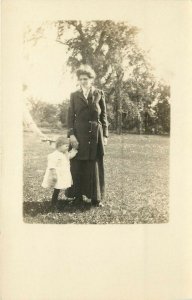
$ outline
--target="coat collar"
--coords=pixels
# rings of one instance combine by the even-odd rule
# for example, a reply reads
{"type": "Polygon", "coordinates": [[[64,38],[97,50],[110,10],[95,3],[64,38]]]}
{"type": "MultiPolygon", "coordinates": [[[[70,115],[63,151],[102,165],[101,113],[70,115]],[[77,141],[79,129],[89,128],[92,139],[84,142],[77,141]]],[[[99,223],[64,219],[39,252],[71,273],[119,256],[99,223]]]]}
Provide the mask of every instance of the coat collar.
{"type": "MultiPolygon", "coordinates": [[[[84,97],[83,90],[80,86],[80,89],[78,91],[80,97],[84,102],[87,106],[88,104],[88,103],[87,99],[84,97]]],[[[93,103],[95,98],[95,94],[96,88],[94,86],[91,86],[89,94],[90,92],[92,96],[92,101],[93,103]]]]}

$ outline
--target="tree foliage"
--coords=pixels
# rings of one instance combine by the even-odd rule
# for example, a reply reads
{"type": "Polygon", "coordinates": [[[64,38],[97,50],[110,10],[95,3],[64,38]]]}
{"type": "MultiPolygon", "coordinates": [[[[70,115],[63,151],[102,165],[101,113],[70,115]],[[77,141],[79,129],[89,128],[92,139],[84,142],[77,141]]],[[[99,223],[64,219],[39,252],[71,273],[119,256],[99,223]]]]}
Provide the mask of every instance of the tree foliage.
{"type": "MultiPolygon", "coordinates": [[[[58,26],[58,41],[67,45],[70,55],[68,60],[68,64],[73,72],[82,64],[90,64],[96,73],[96,85],[106,91],[109,117],[111,128],[116,129],[120,134],[122,128],[129,129],[136,127],[138,131],[150,132],[155,130],[156,122],[155,111],[150,108],[153,102],[160,99],[159,96],[166,97],[170,96],[168,89],[164,87],[162,83],[157,82],[153,74],[153,69],[146,54],[142,49],[138,47],[137,40],[137,35],[139,30],[136,26],[131,26],[125,22],[116,22],[108,20],[104,21],[92,21],[88,22],[74,21],[60,21],[55,25],[58,26]],[[70,28],[73,32],[72,37],[67,39],[66,41],[62,40],[66,28],[70,28]]],[[[167,108],[167,124],[169,121],[169,113],[167,108]]],[[[160,117],[159,122],[164,122],[163,116],[160,117]]],[[[163,110],[158,108],[159,113],[163,110]]]]}
{"type": "Polygon", "coordinates": [[[68,63],[73,71],[82,64],[90,64],[96,73],[96,83],[101,87],[108,87],[111,83],[120,76],[124,75],[122,63],[125,58],[129,59],[132,65],[134,64],[135,56],[134,51],[129,51],[135,47],[135,43],[134,39],[138,31],[136,27],[127,25],[123,22],[116,22],[108,20],[104,21],[92,21],[88,22],[74,21],[58,21],[57,25],[58,27],[58,34],[57,41],[65,43],[68,47],[70,54],[68,61],[68,63]],[[72,37],[62,41],[66,27],[71,29],[74,32],[72,37]]]}
{"type": "Polygon", "coordinates": [[[69,101],[64,101],[60,104],[58,104],[58,115],[59,119],[63,126],[67,126],[67,114],[69,103],[69,101]]]}
{"type": "Polygon", "coordinates": [[[56,128],[58,125],[59,118],[58,115],[58,106],[41,101],[37,99],[31,99],[29,100],[30,104],[30,112],[34,120],[37,124],[38,126],[45,127],[51,127],[56,128]]]}
{"type": "MultiPolygon", "coordinates": [[[[74,20],[67,21],[61,20],[54,22],[45,22],[34,31],[27,27],[24,37],[25,42],[31,43],[35,46],[38,40],[46,36],[46,28],[51,26],[55,28],[55,40],[59,43],[65,45],[64,52],[67,45],[68,59],[67,63],[73,73],[81,64],[89,64],[94,70],[96,74],[95,85],[105,90],[110,126],[119,133],[124,129],[135,129],[139,132],[169,132],[170,128],[170,105],[169,101],[170,95],[170,87],[164,83],[156,79],[153,73],[153,69],[148,58],[148,54],[139,47],[137,42],[138,28],[125,22],[117,22],[109,20],[99,21],[89,21],[85,22],[74,20]]],[[[66,103],[61,103],[57,116],[63,124],[66,124],[66,103]]],[[[52,108],[49,108],[50,113],[52,108]]]]}

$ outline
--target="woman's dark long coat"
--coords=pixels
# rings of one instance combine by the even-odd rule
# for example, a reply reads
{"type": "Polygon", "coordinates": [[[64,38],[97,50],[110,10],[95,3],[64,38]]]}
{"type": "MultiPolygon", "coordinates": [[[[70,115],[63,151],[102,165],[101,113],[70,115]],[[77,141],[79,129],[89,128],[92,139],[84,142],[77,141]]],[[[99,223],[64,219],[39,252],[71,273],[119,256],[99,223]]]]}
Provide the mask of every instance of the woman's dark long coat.
{"type": "Polygon", "coordinates": [[[99,156],[104,156],[104,149],[103,136],[108,137],[108,128],[106,112],[106,108],[105,99],[103,91],[97,89],[91,90],[88,96],[88,99],[85,98],[81,89],[71,94],[70,104],[68,112],[68,138],[71,135],[75,135],[79,143],[78,153],[74,159],[81,160],[95,160],[99,156]]]}

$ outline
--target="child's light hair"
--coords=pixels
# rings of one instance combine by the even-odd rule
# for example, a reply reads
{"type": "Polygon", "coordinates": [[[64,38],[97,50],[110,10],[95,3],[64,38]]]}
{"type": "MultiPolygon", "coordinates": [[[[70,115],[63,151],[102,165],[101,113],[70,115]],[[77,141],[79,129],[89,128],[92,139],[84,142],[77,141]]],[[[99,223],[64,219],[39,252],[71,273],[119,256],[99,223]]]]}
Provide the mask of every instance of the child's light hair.
{"type": "Polygon", "coordinates": [[[67,141],[65,137],[61,136],[60,137],[59,136],[55,142],[55,146],[57,150],[60,146],[67,144],[67,141]]]}

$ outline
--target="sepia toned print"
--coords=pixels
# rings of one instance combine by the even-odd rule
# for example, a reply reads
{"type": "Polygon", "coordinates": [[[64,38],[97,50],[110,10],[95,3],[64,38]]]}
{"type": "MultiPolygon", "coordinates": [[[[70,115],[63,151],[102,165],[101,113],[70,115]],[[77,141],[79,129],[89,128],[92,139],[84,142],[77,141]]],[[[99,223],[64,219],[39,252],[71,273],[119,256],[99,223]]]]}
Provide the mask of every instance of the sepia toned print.
{"type": "Polygon", "coordinates": [[[2,87],[1,126],[2,172],[0,220],[1,224],[1,299],[6,300],[117,300],[166,300],[191,299],[191,263],[192,255],[191,196],[192,192],[191,179],[192,160],[191,153],[192,124],[191,119],[192,104],[191,99],[192,66],[191,55],[192,46],[191,39],[192,18],[191,1],[122,1],[97,1],[91,0],[77,1],[59,0],[55,1],[7,0],[2,2],[2,87]],[[72,174],[70,168],[79,141],[76,134],[68,139],[70,128],[67,116],[74,94],[81,92],[84,109],[89,105],[85,101],[92,89],[81,88],[83,82],[77,78],[76,70],[87,65],[96,73],[90,85],[104,94],[108,127],[108,136],[105,140],[103,161],[104,171],[104,195],[101,207],[92,205],[92,199],[83,194],[83,201],[75,201],[72,174]],[[140,66],[134,71],[137,62],[134,58],[131,66],[126,57],[131,49],[121,56],[121,52],[117,53],[113,44],[119,36],[113,24],[137,28],[129,43],[142,51],[151,79],[143,75],[144,69],[140,66]],[[75,25],[81,23],[86,43],[86,49],[93,49],[83,57],[89,59],[97,47],[101,31],[96,26],[95,21],[111,22],[105,37],[111,48],[103,45],[94,61],[83,60],[79,52],[82,47],[74,26],[69,21],[75,25]],[[148,95],[150,100],[153,94],[157,100],[150,104],[150,118],[144,115],[142,104],[148,95]],[[118,57],[125,75],[121,78],[117,75],[118,57]],[[171,106],[171,139],[168,126],[161,127],[162,123],[169,124],[170,102],[171,106]],[[43,184],[47,170],[49,187],[43,184]],[[107,71],[113,72],[107,83],[107,71]],[[163,101],[171,89],[167,104],[163,101]],[[149,85],[152,78],[159,85],[149,85]],[[61,35],[57,35],[59,21],[61,35]],[[69,141],[73,149],[72,159],[69,141]],[[80,62],[76,66],[74,57],[80,62]],[[51,198],[56,199],[55,206],[51,198]]]}
{"type": "MultiPolygon", "coordinates": [[[[23,196],[23,213],[24,221],[28,223],[86,224],[140,224],[167,223],[169,219],[169,158],[170,112],[170,86],[168,80],[159,76],[151,61],[150,52],[146,51],[139,42],[139,38],[142,28],[138,28],[136,24],[111,20],[89,21],[69,20],[42,21],[37,25],[29,24],[25,27],[23,45],[24,52],[25,72],[23,87],[23,92],[25,104],[24,119],[24,164],[23,177],[24,181],[23,196]],[[67,156],[71,175],[71,185],[58,187],[56,170],[65,156],[67,156]],[[45,173],[50,183],[43,187],[42,183],[45,173]],[[62,136],[64,146],[56,146],[58,141],[62,136]],[[48,159],[54,155],[55,162],[50,164],[48,159]],[[69,158],[71,151],[76,151],[73,157],[69,158]],[[57,59],[53,61],[56,54],[57,59]]],[[[69,177],[67,168],[63,169],[61,178],[69,177]]]]}

